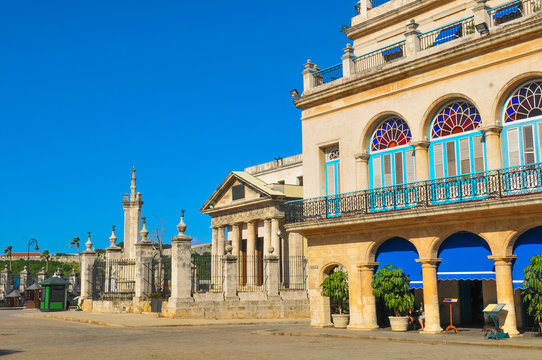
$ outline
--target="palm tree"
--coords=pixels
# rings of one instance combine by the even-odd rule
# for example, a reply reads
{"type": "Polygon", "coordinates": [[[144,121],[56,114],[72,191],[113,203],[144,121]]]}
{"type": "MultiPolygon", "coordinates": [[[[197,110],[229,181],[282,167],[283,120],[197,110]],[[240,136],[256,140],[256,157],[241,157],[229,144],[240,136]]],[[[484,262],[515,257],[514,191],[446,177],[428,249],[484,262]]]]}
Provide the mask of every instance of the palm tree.
{"type": "Polygon", "coordinates": [[[12,269],[12,251],[13,247],[10,245],[5,248],[7,249],[4,249],[4,254],[8,254],[9,258],[9,264],[10,272],[12,269]]]}
{"type": "Polygon", "coordinates": [[[48,264],[51,256],[50,255],[48,250],[46,248],[41,255],[41,257],[45,259],[46,263],[46,266],[45,271],[48,272],[48,264]]]}
{"type": "Polygon", "coordinates": [[[70,247],[71,249],[74,245],[76,246],[78,251],[79,262],[80,264],[80,239],[79,237],[74,237],[70,243],[70,247]]]}

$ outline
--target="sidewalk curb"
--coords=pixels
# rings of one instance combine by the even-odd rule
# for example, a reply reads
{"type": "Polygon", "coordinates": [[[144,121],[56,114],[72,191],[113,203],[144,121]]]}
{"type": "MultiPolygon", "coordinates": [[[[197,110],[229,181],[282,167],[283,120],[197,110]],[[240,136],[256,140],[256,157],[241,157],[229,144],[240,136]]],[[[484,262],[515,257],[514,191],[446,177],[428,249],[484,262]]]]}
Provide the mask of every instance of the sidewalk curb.
{"type": "Polygon", "coordinates": [[[438,344],[451,345],[463,345],[486,346],[505,348],[542,349],[542,344],[538,345],[534,344],[510,343],[506,342],[508,340],[494,341],[472,341],[466,340],[418,338],[396,337],[373,335],[366,335],[359,333],[348,334],[342,333],[333,334],[316,332],[277,331],[273,331],[257,330],[250,333],[257,335],[286,336],[324,337],[334,338],[357,339],[402,342],[427,344],[434,345],[438,344]]]}

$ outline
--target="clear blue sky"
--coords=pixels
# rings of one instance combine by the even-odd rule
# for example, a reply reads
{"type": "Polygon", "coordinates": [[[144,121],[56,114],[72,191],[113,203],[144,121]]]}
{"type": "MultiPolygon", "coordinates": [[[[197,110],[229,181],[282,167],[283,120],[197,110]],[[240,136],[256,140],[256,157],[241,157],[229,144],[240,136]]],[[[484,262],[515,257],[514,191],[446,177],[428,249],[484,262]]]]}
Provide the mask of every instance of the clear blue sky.
{"type": "Polygon", "coordinates": [[[187,232],[198,243],[210,242],[210,217],[199,212],[201,206],[229,172],[301,152],[300,112],[293,104],[288,91],[294,88],[302,89],[302,66],[308,57],[323,68],[339,63],[343,48],[348,40],[340,31],[342,23],[349,25],[356,0],[326,1],[322,0],[236,1],[169,1],[113,0],[79,1],[7,0],[0,3],[0,117],[1,121],[0,226],[0,253],[8,245],[14,245],[14,251],[26,252],[28,239],[37,238],[41,250],[48,248],[51,252],[70,252],[69,241],[78,235],[85,243],[87,231],[92,231],[95,248],[107,248],[111,224],[119,226],[117,236],[122,239],[123,212],[121,203],[123,194],[129,191],[131,168],[136,165],[138,173],[138,189],[143,195],[143,213],[154,226],[161,217],[165,223],[165,239],[175,235],[181,209],[186,209],[187,232]]]}

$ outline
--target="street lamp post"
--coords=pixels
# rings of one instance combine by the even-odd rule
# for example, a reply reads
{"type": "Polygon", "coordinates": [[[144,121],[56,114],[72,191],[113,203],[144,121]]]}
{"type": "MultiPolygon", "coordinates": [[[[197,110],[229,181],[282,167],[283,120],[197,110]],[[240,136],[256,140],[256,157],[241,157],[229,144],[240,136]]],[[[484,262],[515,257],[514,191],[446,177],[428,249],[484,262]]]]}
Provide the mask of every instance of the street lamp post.
{"type": "Polygon", "coordinates": [[[33,244],[35,244],[35,251],[39,251],[39,249],[37,241],[35,238],[31,238],[28,242],[27,255],[27,267],[29,270],[29,254],[30,246],[33,244]]]}

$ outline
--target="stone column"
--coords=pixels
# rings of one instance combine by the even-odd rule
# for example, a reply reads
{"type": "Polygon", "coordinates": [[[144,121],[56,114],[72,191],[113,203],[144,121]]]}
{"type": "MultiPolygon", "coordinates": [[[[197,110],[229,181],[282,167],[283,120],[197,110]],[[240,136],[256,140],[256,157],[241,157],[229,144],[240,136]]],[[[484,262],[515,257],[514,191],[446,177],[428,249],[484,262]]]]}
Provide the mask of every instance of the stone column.
{"type": "Polygon", "coordinates": [[[135,281],[134,311],[138,312],[143,311],[146,305],[144,303],[150,300],[152,289],[152,274],[153,244],[147,240],[148,234],[146,227],[145,220],[143,222],[143,227],[140,232],[142,240],[135,244],[136,254],[135,281]]]}
{"type": "Polygon", "coordinates": [[[517,329],[514,293],[512,277],[512,265],[517,256],[512,256],[505,257],[491,256],[487,257],[495,261],[495,265],[497,296],[497,302],[501,304],[506,304],[503,310],[499,315],[500,319],[499,323],[502,325],[502,329],[510,335],[511,337],[520,335],[517,329]]]}
{"type": "Polygon", "coordinates": [[[223,264],[223,270],[224,274],[223,283],[223,287],[224,297],[226,301],[239,301],[239,297],[237,295],[238,268],[237,263],[237,256],[231,254],[233,247],[227,245],[226,250],[227,254],[222,258],[223,264]]]}
{"type": "Polygon", "coordinates": [[[492,21],[487,11],[491,8],[486,4],[488,0],[475,0],[475,5],[472,9],[474,16],[474,22],[476,30],[482,35],[489,33],[489,29],[492,25],[492,21]]]}
{"type": "Polygon", "coordinates": [[[256,221],[252,220],[247,222],[247,285],[255,285],[256,275],[255,270],[256,272],[256,254],[255,250],[256,242],[256,221]]]}
{"type": "Polygon", "coordinates": [[[376,312],[376,300],[373,294],[373,289],[371,285],[374,273],[374,269],[379,263],[369,263],[367,264],[358,264],[357,268],[358,272],[357,277],[353,275],[354,282],[350,285],[351,289],[357,296],[350,295],[350,306],[351,316],[348,328],[362,330],[372,330],[378,328],[376,312]]]}
{"type": "Polygon", "coordinates": [[[241,224],[239,223],[234,223],[232,226],[232,255],[238,257],[239,255],[241,244],[241,227],[240,229],[241,224]]]}
{"type": "Polygon", "coordinates": [[[353,60],[355,57],[354,53],[354,49],[350,46],[352,45],[348,43],[344,49],[343,48],[344,54],[341,58],[343,67],[343,77],[345,78],[349,77],[354,74],[355,74],[355,65],[353,60]]]}
{"type": "Polygon", "coordinates": [[[6,299],[5,298],[5,296],[9,294],[11,291],[11,285],[12,279],[11,272],[8,267],[8,264],[5,264],[4,268],[0,273],[0,300],[6,299]]]}
{"type": "Polygon", "coordinates": [[[406,31],[404,35],[406,39],[405,48],[407,57],[415,56],[420,50],[420,41],[418,36],[421,32],[417,29],[419,25],[418,25],[413,18],[406,26],[406,31]]]}
{"type": "Polygon", "coordinates": [[[97,257],[96,252],[91,250],[93,245],[90,238],[90,232],[88,238],[85,244],[86,250],[81,253],[81,292],[79,304],[81,305],[83,302],[83,310],[92,310],[93,286],[93,270],[95,261],[97,257]]]}
{"type": "Polygon", "coordinates": [[[271,219],[271,244],[270,246],[274,249],[274,253],[273,254],[280,257],[280,238],[278,234],[278,231],[280,227],[280,224],[279,219],[273,218],[275,219],[271,219]]]}
{"type": "Polygon", "coordinates": [[[423,288],[424,308],[426,320],[425,321],[425,330],[421,333],[428,334],[434,334],[442,332],[442,328],[440,326],[440,315],[438,294],[437,275],[437,265],[442,259],[415,259],[422,264],[423,288]]]}
{"type": "Polygon", "coordinates": [[[211,262],[211,288],[216,288],[216,282],[218,278],[219,269],[221,265],[217,259],[218,247],[218,227],[212,227],[212,231],[211,262]]]}
{"type": "Polygon", "coordinates": [[[279,291],[280,274],[279,269],[279,257],[273,254],[275,249],[269,248],[268,251],[269,255],[264,257],[264,266],[266,279],[265,284],[268,300],[280,300],[279,291]]]}
{"type": "Polygon", "coordinates": [[[498,125],[488,125],[481,129],[484,133],[486,143],[487,165],[487,171],[499,169],[503,168],[502,157],[502,152],[501,139],[500,134],[502,130],[502,126],[498,125]]]}
{"type": "Polygon", "coordinates": [[[313,74],[318,71],[316,64],[313,64],[310,59],[308,59],[306,64],[304,64],[305,69],[302,73],[303,75],[303,79],[304,91],[309,90],[313,88],[318,85],[319,85],[318,81],[313,74]]]}
{"type": "Polygon", "coordinates": [[[219,256],[223,256],[225,252],[225,233],[226,227],[224,226],[220,226],[217,231],[218,231],[217,244],[217,255],[219,256]]]}
{"type": "Polygon", "coordinates": [[[264,222],[264,236],[263,245],[264,253],[267,254],[266,252],[270,249],[272,240],[272,228],[271,219],[265,219],[264,222]]]}
{"type": "Polygon", "coordinates": [[[178,235],[172,238],[172,247],[171,251],[172,261],[171,269],[172,273],[171,282],[171,295],[168,302],[168,309],[173,312],[184,305],[193,301],[191,290],[192,289],[191,262],[191,244],[192,238],[184,234],[187,228],[184,222],[184,211],[181,216],[180,222],[177,226],[178,231],[178,235]]]}
{"type": "Polygon", "coordinates": [[[19,280],[20,278],[19,287],[19,292],[20,292],[22,296],[24,292],[27,287],[29,287],[30,283],[30,273],[28,269],[28,266],[25,265],[23,270],[19,273],[19,280]]]}
{"type": "Polygon", "coordinates": [[[368,163],[370,156],[368,153],[362,152],[364,153],[359,153],[355,155],[356,163],[356,168],[357,172],[356,177],[356,190],[364,190],[369,189],[370,185],[369,176],[369,165],[368,163]]]}

